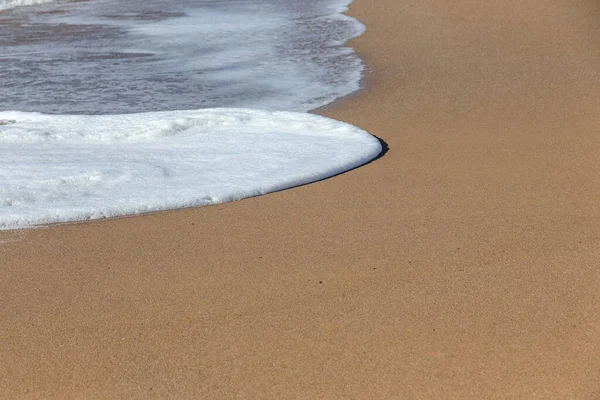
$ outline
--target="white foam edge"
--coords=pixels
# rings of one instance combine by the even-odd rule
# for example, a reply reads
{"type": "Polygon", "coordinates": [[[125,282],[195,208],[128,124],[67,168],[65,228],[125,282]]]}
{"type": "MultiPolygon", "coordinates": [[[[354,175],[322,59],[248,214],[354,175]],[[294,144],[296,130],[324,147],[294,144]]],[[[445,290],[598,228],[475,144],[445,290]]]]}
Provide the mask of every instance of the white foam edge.
{"type": "Polygon", "coordinates": [[[195,110],[100,116],[54,115],[8,111],[0,113],[0,196],[0,230],[26,228],[47,224],[113,217],[187,207],[216,204],[264,194],[324,179],[364,164],[376,157],[382,151],[379,140],[353,125],[316,115],[303,113],[262,111],[247,109],[204,109],[195,110]]]}

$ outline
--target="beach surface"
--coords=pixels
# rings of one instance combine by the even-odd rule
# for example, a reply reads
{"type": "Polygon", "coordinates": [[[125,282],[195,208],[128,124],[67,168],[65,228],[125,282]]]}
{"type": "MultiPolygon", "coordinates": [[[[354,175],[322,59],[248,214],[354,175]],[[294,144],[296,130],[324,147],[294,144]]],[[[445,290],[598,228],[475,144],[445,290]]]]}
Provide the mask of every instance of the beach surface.
{"type": "Polygon", "coordinates": [[[381,158],[361,168],[321,182],[229,204],[33,230],[0,232],[0,398],[247,398],[251,399],[320,398],[598,398],[600,394],[600,161],[600,67],[600,7],[592,0],[487,1],[356,0],[350,10],[369,30],[351,43],[368,64],[367,89],[322,111],[325,115],[355,124],[384,140],[390,150],[381,158]]]}

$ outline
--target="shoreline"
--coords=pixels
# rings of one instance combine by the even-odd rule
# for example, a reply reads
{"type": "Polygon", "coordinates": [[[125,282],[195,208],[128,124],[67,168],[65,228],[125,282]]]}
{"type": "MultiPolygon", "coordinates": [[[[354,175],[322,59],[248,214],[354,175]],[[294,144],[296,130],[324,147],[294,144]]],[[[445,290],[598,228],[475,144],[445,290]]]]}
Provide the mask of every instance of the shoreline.
{"type": "Polygon", "coordinates": [[[370,69],[368,88],[324,111],[325,116],[346,121],[384,139],[392,151],[375,162],[324,181],[220,205],[31,230],[0,232],[2,267],[0,290],[3,309],[0,398],[24,397],[241,398],[592,398],[598,394],[599,310],[600,198],[598,144],[598,38],[591,0],[572,5],[548,0],[535,7],[513,2],[435,2],[385,0],[376,8],[365,0],[355,0],[349,11],[369,28],[363,35],[350,41],[370,69]]]}
{"type": "MultiPolygon", "coordinates": [[[[355,168],[360,163],[364,163],[369,158],[376,154],[377,150],[372,151],[369,155],[349,164],[338,163],[335,168],[330,168],[327,162],[331,159],[342,160],[352,152],[347,149],[343,151],[339,151],[337,155],[332,154],[329,158],[324,156],[320,172],[317,167],[302,176],[308,175],[312,178],[301,178],[297,179],[293,175],[286,180],[268,183],[268,170],[261,167],[260,174],[263,180],[244,192],[235,192],[221,193],[217,188],[216,192],[204,193],[197,191],[187,197],[179,197],[177,201],[151,198],[144,202],[144,195],[139,191],[135,193],[128,191],[126,197],[130,199],[141,199],[135,204],[131,204],[128,199],[119,199],[116,194],[119,190],[114,193],[104,196],[107,191],[101,189],[103,185],[98,185],[99,190],[94,191],[94,188],[85,187],[85,199],[76,199],[77,195],[67,197],[61,207],[51,203],[44,203],[43,197],[35,201],[42,209],[32,217],[32,209],[25,206],[20,207],[20,199],[24,194],[18,192],[21,190],[17,182],[17,188],[15,188],[8,176],[7,179],[8,187],[4,188],[10,193],[8,200],[10,204],[15,203],[13,209],[6,210],[10,215],[4,217],[0,223],[0,231],[5,230],[46,228],[58,225],[62,225],[70,223],[79,223],[86,222],[98,219],[110,219],[128,216],[140,215],[174,209],[190,208],[194,208],[200,205],[211,205],[223,203],[233,198],[237,199],[258,196],[260,192],[267,192],[278,190],[283,187],[288,188],[302,184],[306,184],[309,179],[316,179],[321,180],[331,176],[339,174],[344,168],[348,169],[355,168]],[[90,199],[99,199],[92,207],[90,204],[90,199]],[[76,206],[74,212],[71,205],[76,206]]],[[[333,68],[337,73],[329,73],[329,75],[337,75],[335,79],[338,83],[339,88],[333,88],[327,91],[330,85],[326,79],[321,82],[315,82],[316,91],[312,88],[312,94],[314,98],[301,96],[302,90],[298,90],[299,97],[297,105],[290,110],[305,110],[309,107],[313,107],[326,101],[341,93],[345,93],[352,90],[360,85],[359,80],[362,69],[361,62],[352,52],[349,47],[339,48],[341,43],[346,39],[339,40],[340,37],[345,38],[350,38],[354,37],[364,30],[361,23],[353,18],[343,14],[346,9],[344,2],[332,2],[329,8],[317,11],[313,10],[310,11],[300,8],[309,15],[316,13],[323,16],[317,18],[316,14],[308,20],[313,21],[322,21],[320,22],[311,22],[312,26],[319,26],[323,24],[323,20],[329,21],[330,18],[335,21],[333,24],[334,28],[328,28],[327,32],[332,31],[333,35],[320,35],[322,41],[332,44],[331,46],[314,46],[315,48],[326,47],[331,47],[335,50],[329,51],[324,51],[323,59],[335,56],[337,60],[345,60],[339,64],[347,67],[339,69],[333,68]],[[327,92],[322,96],[317,96],[319,90],[327,92]],[[339,83],[348,80],[348,84],[339,83]],[[335,46],[331,43],[335,42],[335,46]]],[[[43,123],[48,125],[51,122],[59,123],[64,122],[60,129],[64,132],[61,132],[60,137],[65,137],[64,131],[68,129],[68,125],[74,124],[73,118],[93,118],[96,123],[96,118],[106,118],[101,120],[103,126],[110,122],[108,115],[101,114],[85,116],[86,115],[76,111],[72,114],[59,114],[55,115],[51,112],[46,111],[46,115],[40,117],[46,118],[47,115],[53,115],[54,120],[43,123]]],[[[320,165],[315,161],[304,157],[302,161],[287,170],[296,170],[298,174],[302,175],[301,170],[307,166],[320,165]]],[[[8,125],[18,120],[21,126],[15,125],[17,131],[26,127],[27,122],[20,122],[19,115],[10,115],[12,111],[8,110],[9,115],[3,115],[8,125]]],[[[121,118],[123,114],[128,114],[127,119],[136,118],[135,116],[138,112],[127,110],[123,110],[122,114],[118,114],[111,115],[112,120],[117,121],[121,118]]],[[[336,143],[332,143],[328,145],[321,143],[319,149],[314,149],[306,154],[318,154],[322,148],[325,152],[330,149],[335,150],[336,143]]],[[[293,155],[298,154],[301,148],[299,145],[290,145],[289,156],[285,161],[294,160],[293,155]]],[[[273,175],[282,176],[281,171],[286,169],[284,161],[278,166],[273,167],[273,175]]],[[[45,14],[44,10],[33,7],[30,11],[31,18],[37,15],[45,14]]],[[[187,111],[201,114],[204,109],[198,110],[172,110],[180,115],[187,111]]],[[[208,152],[210,153],[202,156],[202,162],[208,162],[214,152],[208,152]]],[[[10,154],[15,153],[9,149],[6,155],[7,161],[7,165],[11,165],[10,161],[10,154]]],[[[144,122],[139,124],[147,125],[147,120],[153,117],[149,114],[144,116],[144,122]]],[[[246,188],[247,179],[238,182],[238,188],[241,186],[246,188]]],[[[28,114],[26,118],[22,115],[23,119],[31,119],[38,117],[34,114],[28,114]]],[[[318,107],[305,114],[319,114],[318,107]]],[[[187,188],[194,187],[204,187],[203,183],[198,186],[198,181],[187,188]]],[[[194,14],[192,5],[186,5],[189,9],[190,16],[194,14]]],[[[270,157],[266,154],[258,157],[264,161],[270,157]]],[[[24,159],[18,154],[14,159],[18,166],[18,160],[24,159]]],[[[163,117],[169,119],[169,110],[165,110],[163,117]]],[[[33,191],[31,195],[34,200],[37,196],[36,190],[32,189],[33,191]]],[[[44,135],[54,137],[53,132],[44,132],[44,135]]],[[[230,166],[232,170],[231,176],[238,176],[234,171],[235,167],[230,166]]],[[[359,151],[364,152],[365,146],[358,145],[359,151]]],[[[220,176],[216,181],[227,180],[227,177],[220,176]]],[[[199,174],[191,173],[192,176],[203,177],[204,174],[199,174]]],[[[135,186],[135,180],[129,181],[129,186],[135,186]]],[[[156,188],[167,182],[161,182],[156,185],[151,185],[156,188]]],[[[260,97],[255,107],[261,108],[260,97]]],[[[20,33],[22,37],[26,37],[26,33],[27,29],[20,33]]],[[[60,160],[68,156],[56,154],[60,160]]],[[[244,160],[239,159],[231,165],[236,165],[244,160]]],[[[48,21],[44,20],[42,24],[51,24],[52,20],[48,21]]],[[[187,169],[193,171],[193,161],[187,169]]],[[[278,91],[282,93],[288,92],[281,87],[278,91]]],[[[259,149],[254,149],[250,152],[246,152],[246,154],[252,154],[259,149]]],[[[236,15],[235,8],[230,11],[231,15],[236,15]]],[[[117,140],[122,138],[118,135],[111,135],[117,140]]],[[[263,165],[272,165],[277,164],[272,162],[267,162],[263,165]]],[[[195,154],[199,153],[200,149],[196,149],[191,153],[195,154]]],[[[78,185],[72,185],[76,188],[69,192],[75,193],[78,185]]],[[[133,150],[128,152],[129,159],[134,152],[133,150]]],[[[42,185],[46,180],[43,176],[39,177],[42,181],[42,185]]],[[[110,186],[110,177],[104,180],[109,181],[106,186],[110,186]]],[[[283,151],[283,146],[279,146],[278,152],[283,151]]],[[[159,191],[165,191],[168,185],[166,185],[159,191]]],[[[129,132],[129,126],[126,127],[120,126],[129,132]]],[[[313,68],[305,67],[305,71],[309,71],[313,68]]],[[[149,183],[149,178],[146,178],[145,186],[149,183]]],[[[14,84],[11,87],[19,87],[22,85],[14,84]]],[[[54,198],[55,194],[44,196],[54,198]]],[[[318,129],[313,126],[308,129],[314,130],[318,129]]],[[[273,115],[271,119],[275,120],[278,117],[273,115]]],[[[292,135],[285,142],[290,142],[292,135]]],[[[254,140],[254,148],[258,145],[254,140]]],[[[141,161],[137,168],[142,165],[143,161],[141,161]]],[[[167,166],[169,165],[168,161],[164,160],[167,166]]],[[[179,174],[179,177],[184,176],[186,174],[179,174]]],[[[116,124],[123,124],[122,120],[116,124]]],[[[250,162],[251,165],[257,165],[253,162],[250,162]]],[[[97,179],[103,181],[104,177],[97,179]]],[[[31,187],[36,185],[33,181],[31,187]]],[[[76,15],[77,11],[70,14],[76,15]]],[[[11,132],[6,133],[11,137],[11,132]]],[[[307,115],[306,118],[314,118],[307,115]]],[[[178,153],[177,158],[182,156],[178,153]]],[[[301,86],[296,83],[297,88],[301,86]]],[[[56,6],[60,8],[60,3],[56,6]]],[[[292,78],[290,82],[295,82],[292,78]]],[[[286,129],[282,125],[281,129],[286,129]]],[[[39,175],[39,173],[34,173],[34,175],[39,175]]],[[[263,60],[262,65],[266,64],[263,60]]],[[[11,109],[9,102],[8,108],[11,109]]],[[[112,131],[109,127],[108,132],[112,131]]],[[[318,40],[314,43],[320,43],[318,40]]],[[[263,101],[268,103],[267,99],[263,101]]],[[[219,159],[224,157],[215,157],[219,159]]],[[[309,66],[314,64],[308,63],[309,66]]],[[[216,113],[213,109],[211,112],[216,113]]],[[[19,138],[18,134],[14,135],[19,138]]],[[[20,109],[17,105],[16,109],[20,109]]],[[[41,111],[43,115],[45,111],[41,111]]],[[[6,128],[10,131],[10,127],[6,128]]],[[[248,129],[244,130],[248,133],[248,129]]],[[[201,142],[206,142],[206,139],[201,142]]],[[[305,143],[309,141],[304,140],[305,143]]]]}

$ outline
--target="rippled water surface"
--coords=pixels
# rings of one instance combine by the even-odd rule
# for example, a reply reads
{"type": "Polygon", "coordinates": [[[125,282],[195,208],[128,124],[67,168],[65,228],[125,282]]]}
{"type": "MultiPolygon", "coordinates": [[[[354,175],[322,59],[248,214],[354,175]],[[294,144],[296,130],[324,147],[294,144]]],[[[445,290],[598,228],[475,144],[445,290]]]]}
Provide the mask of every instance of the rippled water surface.
{"type": "Polygon", "coordinates": [[[331,0],[286,1],[282,0],[100,0],[74,1],[58,0],[50,3],[0,10],[0,110],[35,111],[58,114],[69,113],[104,114],[217,107],[247,107],[277,110],[308,111],[358,89],[362,68],[361,62],[351,49],[343,45],[348,39],[361,33],[364,27],[356,20],[340,15],[349,1],[331,0]]]}

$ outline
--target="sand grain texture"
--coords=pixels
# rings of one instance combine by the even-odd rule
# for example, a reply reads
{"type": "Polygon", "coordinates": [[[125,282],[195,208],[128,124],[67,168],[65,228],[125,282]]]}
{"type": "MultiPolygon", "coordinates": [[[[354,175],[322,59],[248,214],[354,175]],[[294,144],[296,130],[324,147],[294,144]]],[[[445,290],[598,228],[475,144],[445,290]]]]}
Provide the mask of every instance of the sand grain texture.
{"type": "Polygon", "coordinates": [[[388,142],[388,155],[364,167],[319,183],[225,205],[29,231],[0,233],[0,397],[5,398],[349,398],[598,398],[600,394],[600,156],[600,23],[600,6],[592,0],[490,1],[357,0],[350,11],[367,25],[368,32],[352,42],[372,70],[367,79],[370,88],[327,109],[325,114],[356,124],[388,142]]]}

